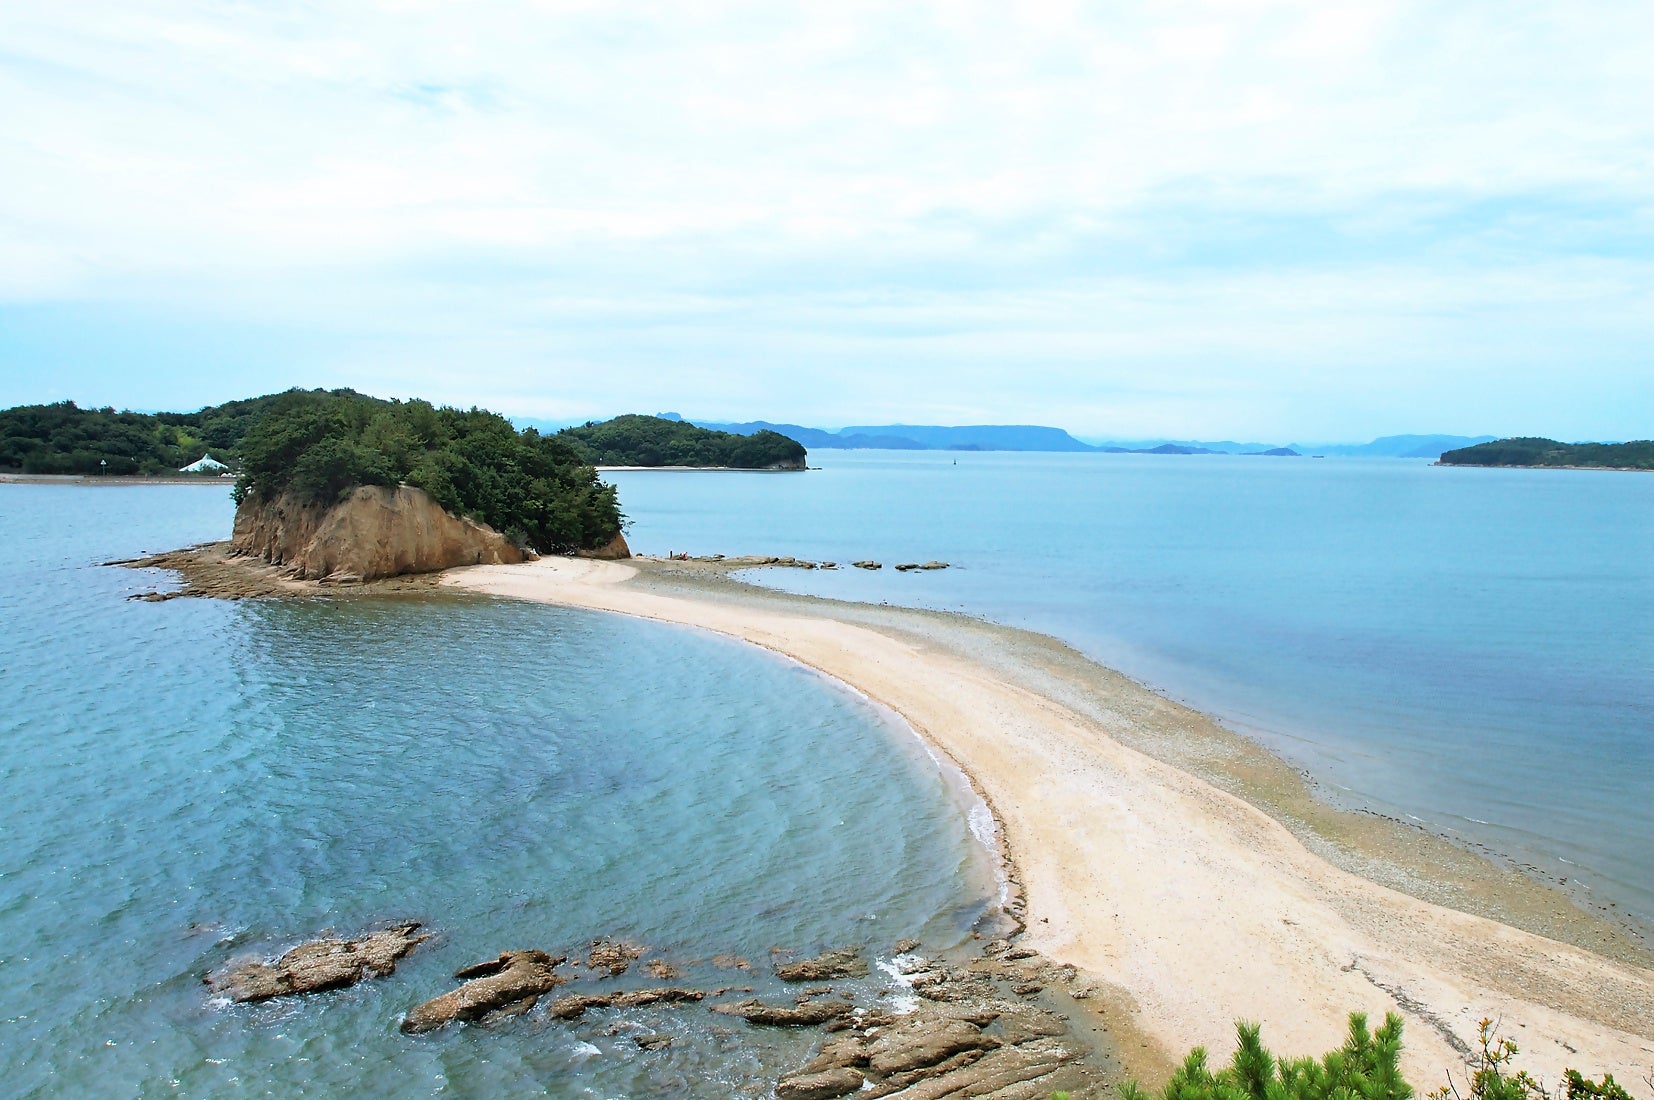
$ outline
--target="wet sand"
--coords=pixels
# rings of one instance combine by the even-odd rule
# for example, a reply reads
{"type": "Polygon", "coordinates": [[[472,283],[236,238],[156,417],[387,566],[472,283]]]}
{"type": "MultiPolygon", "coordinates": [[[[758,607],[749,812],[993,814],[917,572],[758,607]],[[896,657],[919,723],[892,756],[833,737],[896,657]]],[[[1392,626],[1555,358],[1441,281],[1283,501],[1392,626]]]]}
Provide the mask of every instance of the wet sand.
{"type": "Polygon", "coordinates": [[[613,563],[552,558],[519,566],[485,566],[449,572],[443,583],[476,592],[628,614],[708,629],[764,646],[840,679],[897,712],[966,772],[996,815],[1021,888],[1029,945],[1084,972],[1115,1019],[1131,1025],[1118,1053],[1129,1069],[1153,1081],[1192,1044],[1228,1054],[1236,1018],[1262,1021],[1266,1042],[1284,1054],[1319,1053],[1340,1043],[1349,1011],[1400,1012],[1407,1018],[1404,1068],[1422,1091],[1459,1072],[1485,1016],[1523,1046],[1518,1064],[1553,1083],[1566,1065],[1638,1084],[1654,1065],[1654,973],[1649,952],[1634,934],[1575,908],[1559,892],[1400,822],[1335,809],[1316,799],[1305,778],[1242,736],[1089,660],[1056,640],[956,615],[776,594],[728,579],[724,566],[680,562],[613,563]]]}

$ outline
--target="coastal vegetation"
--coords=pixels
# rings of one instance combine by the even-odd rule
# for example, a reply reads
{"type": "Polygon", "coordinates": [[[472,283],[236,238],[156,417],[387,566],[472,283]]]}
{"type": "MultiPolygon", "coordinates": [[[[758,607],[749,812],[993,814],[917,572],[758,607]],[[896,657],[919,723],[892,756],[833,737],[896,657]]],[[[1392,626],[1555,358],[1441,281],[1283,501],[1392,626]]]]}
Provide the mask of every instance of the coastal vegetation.
{"type": "Polygon", "coordinates": [[[88,475],[139,475],[170,474],[207,453],[231,466],[238,459],[240,442],[259,415],[277,399],[274,395],[210,406],[193,413],[140,413],[109,408],[85,409],[70,401],[0,410],[0,469],[31,474],[88,475]]]}
{"type": "MultiPolygon", "coordinates": [[[[1370,1030],[1364,1013],[1351,1014],[1345,1044],[1320,1058],[1281,1059],[1263,1046],[1259,1024],[1237,1022],[1237,1049],[1227,1066],[1212,1071],[1205,1048],[1194,1047],[1159,1094],[1159,1100],[1410,1100],[1415,1091],[1399,1071],[1403,1018],[1392,1012],[1376,1031],[1370,1030]]],[[[1465,1093],[1452,1080],[1427,1094],[1427,1100],[1633,1100],[1610,1074],[1595,1081],[1570,1068],[1555,1095],[1524,1070],[1512,1072],[1511,1063],[1519,1049],[1514,1040],[1496,1034],[1492,1020],[1480,1020],[1477,1051],[1469,1059],[1465,1093]]],[[[1119,1089],[1125,1100],[1153,1100],[1136,1082],[1128,1081],[1119,1089]]]]}
{"type": "MultiPolygon", "coordinates": [[[[336,401],[375,401],[348,389],[293,391],[233,401],[191,412],[142,413],[108,407],[90,409],[69,401],[0,410],[0,471],[60,475],[170,475],[207,453],[233,468],[240,468],[243,441],[269,410],[279,409],[289,416],[293,392],[336,401]]],[[[567,429],[555,434],[585,465],[688,466],[751,469],[803,469],[807,451],[803,445],[773,430],[738,434],[702,428],[687,422],[640,415],[628,415],[567,429]]]]}
{"type": "Polygon", "coordinates": [[[152,413],[82,408],[69,401],[0,410],[0,469],[30,474],[127,475],[171,474],[208,453],[237,471],[236,500],[294,495],[300,501],[331,506],[360,485],[409,485],[422,490],[446,511],[476,519],[531,550],[554,552],[601,547],[619,534],[623,521],[614,489],[599,479],[586,452],[575,441],[518,430],[497,413],[373,398],[348,389],[293,391],[234,401],[188,413],[152,413]]]}
{"type": "Polygon", "coordinates": [[[708,429],[683,421],[643,415],[623,415],[608,421],[563,429],[556,437],[575,447],[586,460],[600,466],[671,466],[724,467],[739,469],[803,469],[807,452],[803,445],[774,431],[761,430],[747,436],[708,429]]]}
{"type": "Polygon", "coordinates": [[[241,469],[235,487],[236,500],[272,500],[285,494],[307,503],[331,506],[359,486],[407,484],[424,491],[444,510],[487,524],[522,546],[542,553],[601,548],[619,533],[623,522],[614,487],[603,483],[583,456],[569,442],[530,429],[519,433],[502,415],[478,409],[439,408],[420,400],[404,402],[378,399],[347,391],[290,391],[273,397],[240,440],[241,469]]]}
{"type": "Polygon", "coordinates": [[[1444,452],[1440,457],[1440,464],[1503,467],[1571,467],[1637,469],[1654,469],[1654,439],[1615,444],[1601,443],[1581,443],[1569,444],[1546,438],[1532,437],[1514,437],[1444,452]]]}

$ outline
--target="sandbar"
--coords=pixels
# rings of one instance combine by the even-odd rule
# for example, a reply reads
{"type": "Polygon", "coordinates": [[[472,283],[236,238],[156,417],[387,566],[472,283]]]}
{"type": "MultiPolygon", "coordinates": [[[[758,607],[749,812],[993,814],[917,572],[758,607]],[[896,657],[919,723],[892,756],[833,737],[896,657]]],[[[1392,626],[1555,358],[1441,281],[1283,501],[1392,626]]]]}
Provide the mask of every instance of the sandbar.
{"type": "Polygon", "coordinates": [[[1406,1017],[1404,1071],[1422,1093],[1462,1074],[1484,1016],[1522,1046],[1517,1064],[1554,1085],[1568,1066],[1638,1087],[1654,1066],[1654,968],[1636,936],[1571,907],[1560,894],[1395,824],[1355,822],[1294,789],[1293,771],[1213,721],[1081,656],[1059,642],[962,616],[786,595],[731,581],[714,567],[662,562],[624,563],[549,558],[519,566],[482,566],[448,572],[442,583],[475,592],[631,615],[715,631],[782,653],[852,686],[897,713],[966,773],[995,814],[1020,887],[1027,942],[1056,962],[1076,966],[1110,1007],[1130,1016],[1133,1048],[1116,1052],[1128,1068],[1152,1082],[1193,1044],[1227,1057],[1236,1019],[1262,1022],[1266,1042],[1281,1054],[1318,1054],[1340,1044],[1349,1012],[1406,1017]]]}

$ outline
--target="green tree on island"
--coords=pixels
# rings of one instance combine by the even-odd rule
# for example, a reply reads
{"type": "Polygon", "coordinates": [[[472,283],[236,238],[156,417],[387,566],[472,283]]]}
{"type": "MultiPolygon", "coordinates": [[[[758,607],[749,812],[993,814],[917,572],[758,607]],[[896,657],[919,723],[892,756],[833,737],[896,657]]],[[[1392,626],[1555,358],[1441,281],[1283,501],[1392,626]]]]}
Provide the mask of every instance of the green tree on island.
{"type": "Polygon", "coordinates": [[[1582,443],[1568,444],[1542,437],[1513,437],[1448,451],[1441,455],[1439,461],[1444,465],[1515,467],[1578,467],[1634,469],[1654,469],[1654,441],[1646,440],[1615,444],[1601,443],[1582,443]]]}
{"type": "Polygon", "coordinates": [[[407,484],[425,491],[443,508],[491,526],[527,548],[546,553],[601,547],[619,533],[624,522],[614,487],[605,483],[570,444],[530,429],[519,433],[504,416],[483,410],[436,407],[425,401],[386,401],[346,391],[292,391],[276,396],[246,432],[240,444],[241,470],[235,487],[236,501],[290,494],[303,501],[331,505],[358,486],[407,484]]]}
{"type": "Polygon", "coordinates": [[[749,436],[705,429],[687,422],[629,413],[601,423],[592,422],[558,432],[557,438],[568,441],[597,466],[672,466],[725,467],[740,469],[804,469],[806,449],[794,440],[771,430],[761,430],[749,436]]]}

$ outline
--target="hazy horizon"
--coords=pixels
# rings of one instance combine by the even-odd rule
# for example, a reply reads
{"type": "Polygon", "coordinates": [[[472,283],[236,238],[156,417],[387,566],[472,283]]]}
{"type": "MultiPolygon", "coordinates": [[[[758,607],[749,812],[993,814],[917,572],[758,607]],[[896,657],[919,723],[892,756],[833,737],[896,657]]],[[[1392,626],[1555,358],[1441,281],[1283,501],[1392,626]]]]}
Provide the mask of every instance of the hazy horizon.
{"type": "Polygon", "coordinates": [[[1645,64],[1654,8],[1630,2],[1505,8],[1417,2],[1339,9],[1292,0],[1092,10],[1083,5],[798,6],[372,5],[349,9],[92,1],[11,12],[0,71],[0,407],[69,398],[88,405],[186,409],[299,385],[490,407],[515,416],[573,420],[669,408],[693,418],[804,423],[1050,424],[1084,437],[1358,441],[1431,429],[1573,440],[1647,438],[1654,392],[1654,72],[1645,64]]]}

